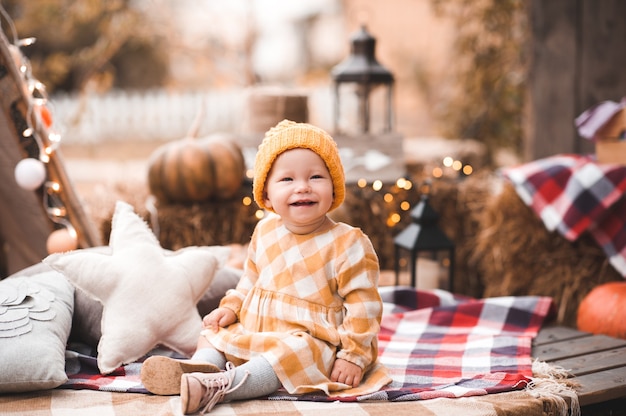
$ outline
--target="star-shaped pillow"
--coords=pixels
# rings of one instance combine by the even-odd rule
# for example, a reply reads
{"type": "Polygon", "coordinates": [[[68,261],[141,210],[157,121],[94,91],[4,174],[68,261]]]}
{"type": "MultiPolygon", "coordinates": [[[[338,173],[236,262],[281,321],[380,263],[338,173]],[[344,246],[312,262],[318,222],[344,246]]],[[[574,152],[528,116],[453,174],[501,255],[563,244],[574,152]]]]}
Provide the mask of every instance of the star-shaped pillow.
{"type": "Polygon", "coordinates": [[[133,207],[123,201],[118,201],[113,215],[110,239],[110,255],[88,250],[77,250],[65,253],[52,254],[42,261],[67,277],[74,285],[102,303],[103,309],[101,325],[102,336],[98,344],[98,367],[102,374],[110,373],[120,366],[136,361],[159,344],[189,357],[194,352],[202,325],[196,304],[211,284],[216,269],[221,266],[228,254],[228,249],[224,247],[224,255],[214,247],[188,247],[172,252],[163,249],[145,221],[134,212],[133,207]]]}

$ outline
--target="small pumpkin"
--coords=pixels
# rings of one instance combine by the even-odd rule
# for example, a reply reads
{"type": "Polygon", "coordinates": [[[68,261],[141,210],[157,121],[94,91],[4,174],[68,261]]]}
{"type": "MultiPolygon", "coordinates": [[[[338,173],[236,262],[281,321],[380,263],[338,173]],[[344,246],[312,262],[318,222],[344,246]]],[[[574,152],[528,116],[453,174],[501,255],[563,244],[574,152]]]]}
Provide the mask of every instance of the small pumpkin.
{"type": "Polygon", "coordinates": [[[150,191],[160,203],[190,203],[211,200],[227,200],[235,196],[241,188],[245,175],[245,162],[242,151],[236,142],[234,136],[223,134],[216,134],[202,138],[187,137],[163,145],[156,149],[149,158],[148,181],[150,191]]]}
{"type": "Polygon", "coordinates": [[[585,296],[579,305],[577,316],[577,326],[579,330],[596,334],[601,334],[626,339],[626,281],[615,281],[598,285],[585,296]]]}

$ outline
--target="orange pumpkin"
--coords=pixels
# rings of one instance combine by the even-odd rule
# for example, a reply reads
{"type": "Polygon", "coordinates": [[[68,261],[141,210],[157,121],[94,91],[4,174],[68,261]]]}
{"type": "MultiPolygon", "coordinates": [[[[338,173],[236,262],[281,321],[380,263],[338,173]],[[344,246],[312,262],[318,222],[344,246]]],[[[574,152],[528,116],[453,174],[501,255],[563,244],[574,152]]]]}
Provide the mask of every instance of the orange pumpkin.
{"type": "Polygon", "coordinates": [[[616,281],[602,284],[594,288],[584,297],[579,306],[577,316],[577,326],[579,330],[596,334],[602,334],[620,338],[626,339],[626,281],[616,281]]]}
{"type": "Polygon", "coordinates": [[[165,144],[155,150],[149,159],[148,180],[150,191],[160,203],[187,203],[200,202],[213,199],[220,200],[230,199],[236,195],[240,189],[245,175],[245,162],[241,149],[237,144],[233,136],[219,134],[203,138],[188,137],[165,144]]]}

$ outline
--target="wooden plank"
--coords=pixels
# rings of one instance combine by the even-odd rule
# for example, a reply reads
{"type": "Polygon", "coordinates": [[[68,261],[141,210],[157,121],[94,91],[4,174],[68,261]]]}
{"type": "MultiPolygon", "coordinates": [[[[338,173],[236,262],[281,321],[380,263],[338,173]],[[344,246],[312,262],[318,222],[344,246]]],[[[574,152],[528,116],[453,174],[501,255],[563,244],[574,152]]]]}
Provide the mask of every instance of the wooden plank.
{"type": "Polygon", "coordinates": [[[545,344],[571,339],[589,336],[591,336],[591,334],[574,329],[569,327],[561,326],[552,326],[548,327],[542,328],[538,334],[533,341],[533,347],[545,344]]]}
{"type": "MultiPolygon", "coordinates": [[[[579,2],[580,12],[578,16],[578,30],[579,36],[577,44],[577,86],[576,109],[578,114],[590,107],[604,100],[618,101],[623,97],[626,86],[626,78],[623,73],[626,65],[626,55],[624,51],[624,42],[626,38],[626,26],[623,19],[626,14],[626,3],[622,0],[583,0],[579,2]]],[[[582,139],[584,145],[592,142],[582,139]]],[[[594,147],[586,147],[592,151],[594,147]]]]}
{"type": "Polygon", "coordinates": [[[626,27],[622,22],[626,11],[626,3],[622,0],[549,0],[531,0],[528,7],[531,30],[527,114],[528,125],[525,129],[524,158],[529,161],[561,153],[594,153],[593,142],[580,138],[575,128],[574,119],[586,109],[605,100],[619,101],[626,89],[626,78],[623,74],[626,63],[626,56],[623,52],[626,27]]]}
{"type": "Polygon", "coordinates": [[[604,402],[610,400],[626,397],[626,367],[619,367],[612,370],[589,374],[575,378],[581,385],[577,391],[581,406],[604,402]]]}
{"type": "Polygon", "coordinates": [[[618,408],[611,407],[610,403],[621,403],[626,397],[626,340],[602,335],[594,335],[567,327],[553,326],[543,328],[533,342],[532,354],[535,358],[566,369],[570,372],[579,386],[576,390],[581,406],[585,406],[589,409],[594,406],[606,405],[610,412],[600,414],[612,414],[618,408]]]}
{"type": "Polygon", "coordinates": [[[626,367],[626,348],[618,348],[579,356],[561,360],[554,361],[550,363],[559,366],[567,370],[574,375],[578,377],[586,374],[595,373],[621,367],[626,367]]]}
{"type": "Polygon", "coordinates": [[[626,347],[626,340],[614,338],[603,335],[597,335],[595,336],[585,337],[566,340],[537,346],[533,349],[532,353],[534,357],[542,361],[549,361],[562,360],[567,358],[579,356],[590,353],[608,350],[621,347],[626,347]]]}
{"type": "Polygon", "coordinates": [[[532,38],[530,45],[532,58],[529,62],[528,109],[527,118],[529,122],[525,129],[524,148],[524,160],[529,161],[561,153],[575,152],[577,138],[574,130],[573,121],[576,116],[576,88],[578,75],[575,70],[577,66],[577,23],[579,3],[568,0],[530,0],[529,5],[529,21],[531,26],[532,38]]]}

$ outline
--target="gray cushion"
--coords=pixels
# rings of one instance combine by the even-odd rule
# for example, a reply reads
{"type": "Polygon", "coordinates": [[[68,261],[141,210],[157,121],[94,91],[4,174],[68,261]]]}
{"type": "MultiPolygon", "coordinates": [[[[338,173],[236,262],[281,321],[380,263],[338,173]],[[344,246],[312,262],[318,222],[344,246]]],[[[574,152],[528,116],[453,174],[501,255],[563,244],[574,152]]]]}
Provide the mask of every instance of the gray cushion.
{"type": "Polygon", "coordinates": [[[74,289],[67,279],[58,272],[48,270],[26,276],[19,273],[0,281],[0,375],[0,392],[22,392],[56,388],[68,380],[65,371],[65,349],[71,326],[74,303],[74,289]]]}

